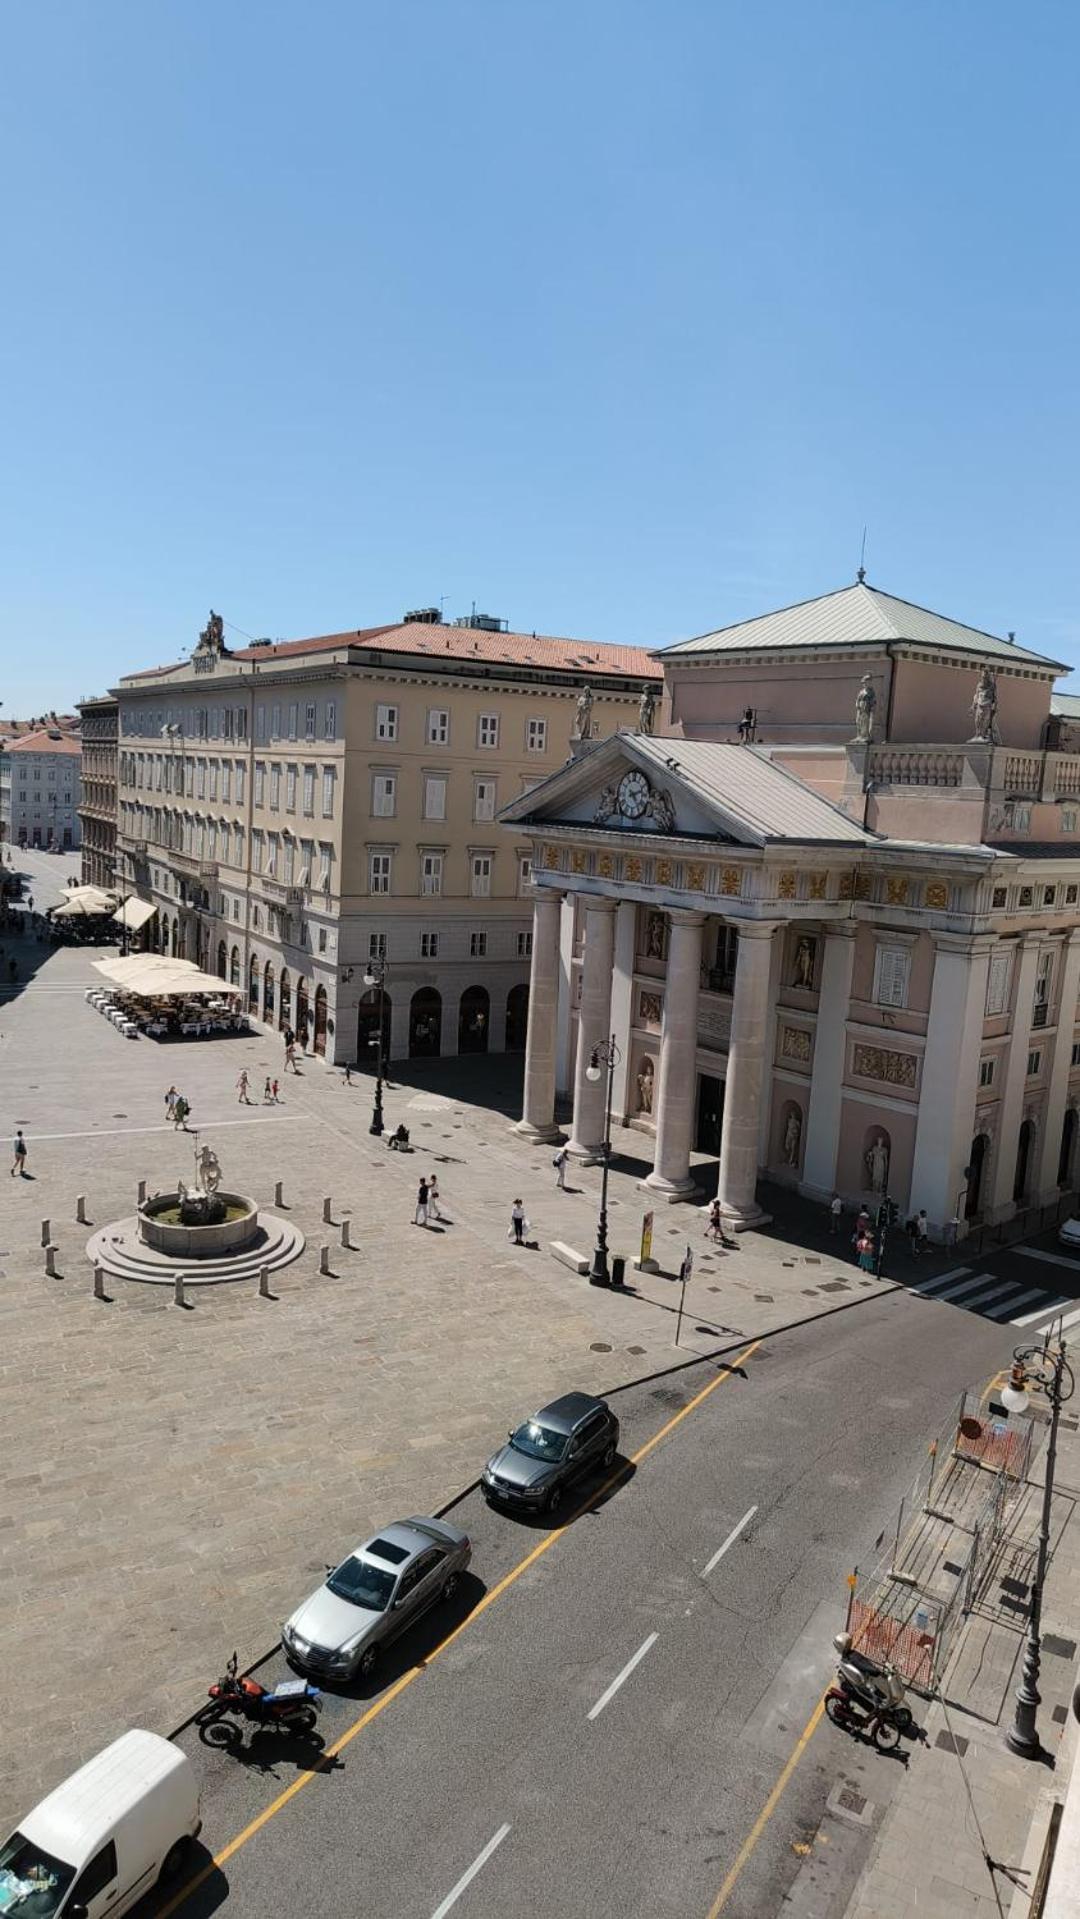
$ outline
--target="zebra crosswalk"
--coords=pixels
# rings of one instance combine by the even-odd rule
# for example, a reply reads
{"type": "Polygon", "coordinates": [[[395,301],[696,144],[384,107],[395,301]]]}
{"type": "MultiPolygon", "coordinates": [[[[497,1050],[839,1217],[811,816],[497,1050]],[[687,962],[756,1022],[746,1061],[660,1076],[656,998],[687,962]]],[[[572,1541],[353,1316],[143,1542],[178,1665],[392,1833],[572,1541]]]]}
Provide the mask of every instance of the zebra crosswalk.
{"type": "Polygon", "coordinates": [[[1006,1279],[990,1271],[976,1272],[968,1267],[958,1267],[910,1288],[916,1296],[952,1305],[994,1321],[1032,1329],[1036,1335],[1057,1326],[1066,1330],[1080,1321],[1080,1264],[1055,1256],[1053,1263],[1071,1268],[1078,1290],[1068,1294],[1032,1284],[1027,1274],[1018,1279],[1006,1279]]]}

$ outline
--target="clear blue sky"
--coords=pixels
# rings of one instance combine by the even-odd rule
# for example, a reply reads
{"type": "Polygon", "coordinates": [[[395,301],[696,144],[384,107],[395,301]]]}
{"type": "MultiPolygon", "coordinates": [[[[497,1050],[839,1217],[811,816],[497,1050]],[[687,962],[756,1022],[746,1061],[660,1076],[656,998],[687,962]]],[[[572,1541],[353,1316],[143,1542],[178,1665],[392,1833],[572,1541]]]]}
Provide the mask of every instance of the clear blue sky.
{"type": "Polygon", "coordinates": [[[448,616],[477,605],[527,629],[655,645],[848,582],[866,521],[870,581],[1067,659],[1080,658],[1078,113],[1080,19],[1066,0],[1020,8],[1003,0],[755,0],[393,0],[393,4],[203,0],[25,0],[5,11],[0,120],[4,186],[0,496],[0,695],[9,714],[58,705],[192,645],[211,604],[244,633],[287,637],[377,623],[444,597],[448,616]]]}

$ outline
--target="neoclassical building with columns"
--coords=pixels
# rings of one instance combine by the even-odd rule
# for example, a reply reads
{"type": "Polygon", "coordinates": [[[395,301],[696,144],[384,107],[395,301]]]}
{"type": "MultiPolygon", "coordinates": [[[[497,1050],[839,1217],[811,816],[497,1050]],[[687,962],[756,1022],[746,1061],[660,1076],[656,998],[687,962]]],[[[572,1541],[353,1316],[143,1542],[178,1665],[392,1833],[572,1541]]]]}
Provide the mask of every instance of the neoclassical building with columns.
{"type": "Polygon", "coordinates": [[[906,1213],[925,1207],[935,1234],[1000,1220],[1075,1189],[1080,1097],[1080,755],[1050,697],[1062,664],[858,582],[854,587],[671,647],[659,655],[666,682],[657,734],[623,732],[592,746],[502,812],[503,824],[532,845],[533,933],[522,1134],[541,1141],[557,1137],[556,1097],[573,1098],[569,1151],[586,1161],[602,1154],[607,1080],[586,1077],[593,1048],[612,1035],[618,1048],[611,1117],[638,1130],[655,1163],[644,1184],[660,1202],[692,1195],[691,1155],[716,1155],[723,1215],[736,1229],[760,1222],[759,1176],[826,1200],[836,1190],[851,1204],[889,1194],[906,1213]]]}

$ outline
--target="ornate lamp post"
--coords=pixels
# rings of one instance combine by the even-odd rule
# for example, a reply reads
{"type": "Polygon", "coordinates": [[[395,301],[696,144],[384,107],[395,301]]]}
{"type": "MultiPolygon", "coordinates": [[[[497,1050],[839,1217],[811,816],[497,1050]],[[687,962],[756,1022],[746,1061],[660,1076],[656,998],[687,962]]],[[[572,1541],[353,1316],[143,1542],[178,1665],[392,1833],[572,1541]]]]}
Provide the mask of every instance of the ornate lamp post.
{"type": "Polygon", "coordinates": [[[381,1136],[384,1131],[382,1098],[383,1088],[383,1028],[386,960],[380,956],[371,960],[364,975],[364,984],[369,988],[378,987],[376,1051],[376,1082],[373,1114],[369,1129],[370,1134],[381,1136]]]}
{"type": "Polygon", "coordinates": [[[614,1067],[622,1057],[613,1035],[608,1041],[602,1043],[593,1049],[585,1077],[594,1083],[600,1079],[605,1068],[607,1072],[601,1198],[597,1236],[588,1283],[598,1286],[609,1286],[611,1282],[608,1260],[607,1223],[607,1201],[608,1179],[611,1145],[611,1113],[614,1067]]]}
{"type": "Polygon", "coordinates": [[[1009,1385],[1002,1392],[1002,1400],[1009,1413],[1024,1413],[1030,1400],[1026,1387],[1029,1381],[1043,1388],[1050,1402],[1051,1416],[1046,1458],[1044,1489],[1035,1578],[1030,1593],[1026,1642],[1020,1682],[1016,1694],[1014,1721],[1005,1738],[1008,1748],[1021,1757],[1037,1757],[1041,1751],[1035,1719],[1040,1701],[1039,1691],[1041,1606],[1049,1545],[1058,1430],[1061,1408],[1075,1392],[1075,1378],[1066,1358],[1063,1340],[1054,1348],[1037,1346],[1016,1348],[1009,1385]]]}

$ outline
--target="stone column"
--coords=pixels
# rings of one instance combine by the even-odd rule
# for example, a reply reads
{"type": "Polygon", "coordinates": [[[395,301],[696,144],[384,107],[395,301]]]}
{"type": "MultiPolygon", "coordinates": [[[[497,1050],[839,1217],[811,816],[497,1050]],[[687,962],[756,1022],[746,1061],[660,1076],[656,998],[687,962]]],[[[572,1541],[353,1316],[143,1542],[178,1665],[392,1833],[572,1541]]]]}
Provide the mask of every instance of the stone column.
{"type": "Polygon", "coordinates": [[[828,1199],[836,1188],[836,1165],[841,1114],[846,1045],[846,1031],[855,953],[855,923],[848,920],[826,930],[822,963],[801,1191],[815,1198],[828,1199]]]}
{"type": "Polygon", "coordinates": [[[654,1103],[657,1130],[654,1169],[643,1183],[648,1190],[673,1201],[694,1192],[689,1170],[695,1108],[697,1025],[704,914],[671,909],[668,914],[670,930],[657,1085],[654,1103]]]}
{"type": "Polygon", "coordinates": [[[607,1087],[606,1067],[596,1081],[586,1079],[593,1049],[610,1039],[611,1004],[616,900],[597,896],[586,898],[581,997],[579,1008],[572,1133],[568,1149],[572,1156],[590,1164],[603,1157],[607,1087]]]}
{"type": "Polygon", "coordinates": [[[1052,1063],[1048,1079],[1037,1185],[1039,1203],[1045,1205],[1059,1198],[1058,1167],[1067,1100],[1080,977],[1080,929],[1073,929],[1062,944],[1057,997],[1057,1026],[1052,1063]]]}
{"type": "Polygon", "coordinates": [[[909,1203],[912,1212],[925,1207],[934,1233],[943,1233],[956,1208],[975,1125],[975,1101],[992,937],[934,934],[935,960],[919,1101],[909,1203]]]}
{"type": "Polygon", "coordinates": [[[533,911],[533,930],[524,1085],[523,1117],[515,1130],[535,1141],[553,1140],[559,1136],[555,1120],[555,1066],[559,987],[559,945],[562,893],[546,890],[536,895],[533,911]]]}
{"type": "Polygon", "coordinates": [[[738,1231],[764,1223],[766,1216],[756,1202],[760,1108],[763,1092],[772,942],[777,922],[740,922],[720,1151],[719,1194],[724,1221],[738,1231]]]}
{"type": "MultiPolygon", "coordinates": [[[[1027,1059],[1030,1048],[1040,1043],[1042,1035],[1031,1030],[1036,973],[1043,937],[1042,933],[1028,933],[1017,942],[1018,956],[1014,961],[1013,998],[1010,1041],[1001,1096],[991,1199],[991,1219],[995,1222],[1012,1216],[1015,1210],[1013,1191],[1025,1092],[1027,1087],[1027,1059]]],[[[1030,1169],[1032,1190],[1036,1184],[1037,1170],[1033,1165],[1030,1169]]]]}
{"type": "Polygon", "coordinates": [[[631,1066],[631,1028],[633,1023],[634,965],[635,957],[637,906],[633,900],[622,900],[617,905],[614,944],[613,984],[611,1006],[611,1031],[622,1056],[615,1068],[612,1091],[612,1108],[615,1124],[621,1124],[630,1104],[629,1081],[631,1066]]]}

